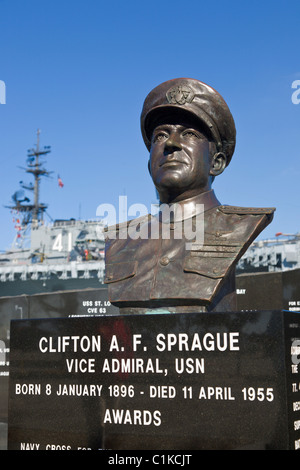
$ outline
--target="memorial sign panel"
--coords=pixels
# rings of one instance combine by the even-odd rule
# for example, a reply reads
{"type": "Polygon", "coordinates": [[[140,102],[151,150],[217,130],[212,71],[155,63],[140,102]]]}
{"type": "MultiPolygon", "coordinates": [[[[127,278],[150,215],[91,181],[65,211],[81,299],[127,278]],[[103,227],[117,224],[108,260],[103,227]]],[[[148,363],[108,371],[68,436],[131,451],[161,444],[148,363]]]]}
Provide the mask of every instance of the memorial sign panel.
{"type": "Polygon", "coordinates": [[[7,432],[8,398],[9,365],[10,332],[10,322],[12,318],[17,319],[27,318],[28,314],[28,301],[25,295],[12,297],[0,298],[0,450],[3,450],[7,448],[7,432]]]}
{"type": "Polygon", "coordinates": [[[134,315],[85,318],[67,318],[12,321],[11,338],[8,449],[124,449],[253,449],[296,449],[300,447],[300,388],[298,350],[300,353],[300,315],[295,313],[278,311],[225,313],[134,315]]]}
{"type": "Polygon", "coordinates": [[[120,311],[109,302],[107,288],[101,287],[97,289],[86,289],[74,291],[67,291],[39,294],[30,296],[26,295],[11,297],[4,297],[0,298],[0,450],[7,449],[8,395],[9,363],[10,339],[10,323],[12,319],[45,318],[94,316],[111,315],[118,314],[120,311]]]}
{"type": "Polygon", "coordinates": [[[119,314],[119,309],[110,303],[108,297],[108,291],[106,287],[102,287],[97,289],[88,289],[73,291],[65,291],[57,293],[48,293],[40,294],[28,297],[29,301],[29,318],[50,318],[82,316],[108,315],[119,314]]]}
{"type": "Polygon", "coordinates": [[[283,301],[283,272],[269,272],[267,273],[253,273],[240,275],[236,276],[236,289],[238,310],[278,310],[285,309],[283,301]]]}

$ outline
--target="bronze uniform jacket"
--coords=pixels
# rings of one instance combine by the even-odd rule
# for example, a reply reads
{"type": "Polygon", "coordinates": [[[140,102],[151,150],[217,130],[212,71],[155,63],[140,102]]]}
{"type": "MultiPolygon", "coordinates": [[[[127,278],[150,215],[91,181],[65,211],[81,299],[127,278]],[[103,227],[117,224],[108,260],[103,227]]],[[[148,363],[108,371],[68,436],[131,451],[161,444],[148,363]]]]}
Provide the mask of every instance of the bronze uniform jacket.
{"type": "Polygon", "coordinates": [[[204,245],[191,244],[191,249],[186,250],[186,238],[176,239],[171,234],[175,224],[171,224],[170,239],[157,238],[135,239],[125,236],[129,224],[135,224],[135,228],[143,233],[149,232],[153,216],[149,215],[130,222],[107,228],[105,257],[106,263],[105,283],[108,284],[110,301],[116,306],[121,308],[120,313],[147,313],[159,309],[175,312],[232,311],[236,309],[235,300],[235,267],[237,262],[260,232],[270,223],[273,217],[274,208],[247,208],[221,205],[217,204],[204,212],[204,245]],[[116,239],[110,237],[112,233],[116,233],[116,239]]]}

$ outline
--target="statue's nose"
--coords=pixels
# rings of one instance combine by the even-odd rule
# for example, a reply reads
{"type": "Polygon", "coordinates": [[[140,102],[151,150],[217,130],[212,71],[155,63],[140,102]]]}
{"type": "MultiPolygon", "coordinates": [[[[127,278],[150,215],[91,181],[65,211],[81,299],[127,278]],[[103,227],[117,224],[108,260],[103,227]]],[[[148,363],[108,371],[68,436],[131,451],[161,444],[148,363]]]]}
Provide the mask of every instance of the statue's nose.
{"type": "Polygon", "coordinates": [[[172,151],[181,150],[182,148],[178,138],[177,138],[174,136],[170,135],[166,142],[165,143],[165,148],[170,151],[172,151]]]}

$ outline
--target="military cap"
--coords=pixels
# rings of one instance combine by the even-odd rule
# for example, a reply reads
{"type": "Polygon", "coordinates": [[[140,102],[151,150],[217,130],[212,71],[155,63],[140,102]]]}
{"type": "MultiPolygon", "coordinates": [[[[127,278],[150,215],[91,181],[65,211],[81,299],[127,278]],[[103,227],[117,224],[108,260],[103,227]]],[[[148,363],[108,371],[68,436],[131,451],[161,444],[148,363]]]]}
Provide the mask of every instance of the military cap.
{"type": "Polygon", "coordinates": [[[145,99],[141,115],[141,127],[142,135],[146,146],[150,151],[151,143],[151,137],[154,127],[159,124],[158,120],[161,116],[166,115],[170,117],[177,112],[192,114],[196,119],[201,121],[215,143],[218,150],[224,152],[227,157],[227,166],[231,159],[235,148],[236,134],[235,124],[231,113],[226,103],[220,94],[211,87],[200,81],[188,78],[179,78],[167,81],[159,85],[151,91],[145,99]]]}

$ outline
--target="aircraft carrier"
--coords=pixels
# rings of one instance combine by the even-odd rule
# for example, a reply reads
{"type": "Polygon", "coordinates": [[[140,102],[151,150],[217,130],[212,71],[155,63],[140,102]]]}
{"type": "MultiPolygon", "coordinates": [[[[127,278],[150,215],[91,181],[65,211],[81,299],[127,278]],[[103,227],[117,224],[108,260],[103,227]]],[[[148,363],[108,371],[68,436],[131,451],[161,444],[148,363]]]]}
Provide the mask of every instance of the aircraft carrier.
{"type": "MultiPolygon", "coordinates": [[[[73,219],[53,220],[48,216],[46,204],[40,202],[39,198],[41,181],[43,177],[48,177],[52,174],[45,167],[45,162],[41,160],[52,151],[49,146],[41,148],[39,140],[40,134],[38,129],[36,147],[29,150],[24,171],[32,176],[34,181],[28,184],[21,182],[21,188],[12,195],[12,205],[5,206],[11,211],[12,219],[17,233],[10,249],[0,254],[0,296],[14,296],[22,294],[31,294],[72,289],[95,288],[102,284],[104,276],[104,249],[103,222],[99,220],[79,220],[73,219]],[[25,194],[32,193],[32,200],[25,194]]],[[[62,181],[58,175],[58,185],[63,186],[62,181]]]]}

